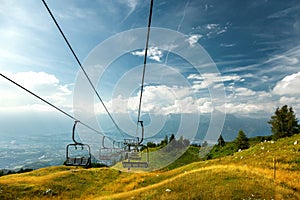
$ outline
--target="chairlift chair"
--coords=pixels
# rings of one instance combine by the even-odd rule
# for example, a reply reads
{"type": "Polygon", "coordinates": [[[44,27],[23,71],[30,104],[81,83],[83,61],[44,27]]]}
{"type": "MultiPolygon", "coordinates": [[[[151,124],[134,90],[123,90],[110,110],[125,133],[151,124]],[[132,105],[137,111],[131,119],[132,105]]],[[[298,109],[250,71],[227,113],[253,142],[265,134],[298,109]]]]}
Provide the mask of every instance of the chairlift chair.
{"type": "Polygon", "coordinates": [[[100,151],[99,159],[102,160],[111,160],[112,156],[112,149],[108,148],[101,148],[100,151]]]}
{"type": "Polygon", "coordinates": [[[121,143],[113,140],[113,145],[114,146],[110,147],[105,146],[105,137],[107,136],[103,136],[102,141],[102,146],[100,149],[99,154],[99,158],[100,162],[101,162],[107,165],[112,165],[112,164],[121,160],[122,160],[122,154],[123,150],[120,146],[121,143]]]}
{"type": "Polygon", "coordinates": [[[128,168],[129,171],[131,167],[132,168],[147,168],[149,164],[149,152],[148,147],[142,144],[144,137],[144,130],[143,121],[139,121],[140,124],[142,128],[142,134],[141,141],[139,138],[135,139],[125,139],[124,142],[125,147],[126,145],[127,150],[125,158],[126,158],[126,161],[123,161],[122,164],[124,168],[128,168]],[[142,161],[142,155],[141,148],[144,148],[142,147],[146,148],[146,161],[142,161]]]}
{"type": "Polygon", "coordinates": [[[73,126],[72,135],[73,144],[68,144],[66,148],[66,160],[65,165],[68,166],[79,166],[90,167],[91,165],[91,150],[89,145],[77,142],[75,138],[75,134],[76,124],[80,121],[75,121],[73,126]],[[75,155],[74,153],[75,151],[75,155]]]}
{"type": "Polygon", "coordinates": [[[111,165],[108,163],[111,163],[112,155],[112,148],[106,147],[105,144],[105,137],[107,136],[103,136],[102,141],[102,147],[100,149],[99,154],[99,158],[100,162],[102,162],[106,164],[107,165],[111,165]]]}
{"type": "Polygon", "coordinates": [[[117,162],[122,160],[122,155],[123,149],[119,146],[120,144],[120,142],[113,141],[112,154],[111,153],[112,159],[113,159],[117,162]],[[117,147],[116,145],[117,143],[117,147]]]}

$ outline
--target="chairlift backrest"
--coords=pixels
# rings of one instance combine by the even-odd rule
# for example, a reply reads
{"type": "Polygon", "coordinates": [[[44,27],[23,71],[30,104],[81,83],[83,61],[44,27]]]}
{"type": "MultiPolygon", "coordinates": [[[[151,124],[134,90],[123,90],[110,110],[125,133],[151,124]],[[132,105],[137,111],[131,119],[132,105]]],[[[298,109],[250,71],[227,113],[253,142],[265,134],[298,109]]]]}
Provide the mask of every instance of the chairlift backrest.
{"type": "Polygon", "coordinates": [[[104,148],[100,149],[100,155],[99,156],[100,160],[110,160],[112,156],[112,152],[111,149],[107,148],[104,148]]]}

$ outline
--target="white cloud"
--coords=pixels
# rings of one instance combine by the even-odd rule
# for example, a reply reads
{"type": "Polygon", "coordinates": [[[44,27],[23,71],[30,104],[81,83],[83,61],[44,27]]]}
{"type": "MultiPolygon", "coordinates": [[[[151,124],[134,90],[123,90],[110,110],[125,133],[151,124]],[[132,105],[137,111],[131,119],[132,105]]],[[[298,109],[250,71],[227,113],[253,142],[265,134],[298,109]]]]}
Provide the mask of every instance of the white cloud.
{"type": "Polygon", "coordinates": [[[198,41],[198,40],[202,38],[203,36],[199,34],[192,34],[194,35],[190,35],[188,39],[185,40],[189,43],[189,44],[192,48],[198,41]]]}
{"type": "Polygon", "coordinates": [[[300,86],[300,72],[293,74],[285,77],[275,85],[274,90],[273,88],[273,93],[279,95],[300,95],[299,84],[300,86]]]}
{"type": "Polygon", "coordinates": [[[285,9],[272,14],[267,17],[270,18],[281,18],[285,17],[294,12],[294,13],[298,13],[299,11],[299,6],[292,6],[294,7],[290,7],[285,9]]]}
{"type": "MultiPolygon", "coordinates": [[[[300,109],[300,103],[294,95],[287,95],[279,97],[274,97],[274,91],[257,91],[250,88],[246,87],[241,76],[234,74],[229,74],[222,76],[215,73],[208,73],[203,75],[195,74],[191,74],[186,78],[192,81],[191,86],[157,85],[147,85],[143,94],[142,112],[165,116],[171,113],[210,113],[215,109],[224,112],[224,107],[226,108],[226,112],[239,115],[262,117],[269,117],[274,111],[276,107],[280,106],[285,102],[294,107],[296,111],[300,109]],[[225,85],[225,90],[227,95],[226,99],[227,105],[223,104],[224,99],[211,99],[209,96],[209,91],[201,89],[207,88],[208,85],[212,85],[215,87],[220,87],[225,85]],[[199,97],[200,89],[201,91],[201,96],[199,97]]],[[[137,93],[129,98],[118,96],[111,100],[105,103],[113,113],[134,114],[136,113],[138,108],[139,94],[137,93]]],[[[295,73],[295,75],[285,78],[289,83],[300,75],[295,73]]],[[[106,113],[103,109],[100,113],[106,113]]]]}
{"type": "Polygon", "coordinates": [[[227,31],[226,27],[225,29],[222,29],[216,33],[218,35],[226,32],[227,31]]]}
{"type": "MultiPolygon", "coordinates": [[[[54,75],[43,72],[20,72],[14,73],[1,71],[1,73],[34,93],[58,107],[65,109],[71,110],[72,106],[72,92],[70,89],[70,85],[62,85],[58,79],[54,75]]],[[[0,83],[1,98],[0,103],[0,110],[4,112],[27,111],[54,111],[54,109],[44,103],[28,93],[9,82],[1,78],[0,83]]]]}
{"type": "Polygon", "coordinates": [[[220,74],[216,73],[207,73],[205,74],[199,75],[201,74],[190,74],[186,79],[193,80],[193,88],[197,90],[205,88],[212,85],[215,87],[219,87],[223,85],[219,85],[225,82],[236,81],[240,81],[243,79],[239,76],[234,74],[235,75],[226,75],[220,76],[220,74]]]}
{"type": "Polygon", "coordinates": [[[36,72],[30,71],[28,72],[19,72],[14,74],[12,73],[7,73],[5,74],[9,74],[10,77],[17,82],[29,89],[35,89],[36,87],[43,86],[47,86],[56,85],[60,82],[59,81],[54,75],[45,73],[46,72],[36,72]]]}
{"type": "Polygon", "coordinates": [[[200,105],[200,109],[199,107],[201,113],[209,113],[213,112],[212,102],[207,99],[206,100],[206,101],[201,104],[198,105],[200,105]]]}
{"type": "Polygon", "coordinates": [[[231,86],[226,87],[227,94],[227,98],[229,101],[230,102],[241,102],[239,103],[245,102],[249,102],[251,99],[256,98],[256,92],[250,89],[243,87],[238,87],[233,85],[229,85],[231,86]]]}
{"type": "Polygon", "coordinates": [[[269,62],[279,61],[285,63],[287,65],[294,65],[299,63],[299,59],[297,57],[293,57],[286,55],[276,55],[266,61],[265,63],[271,63],[269,62]]]}
{"type": "Polygon", "coordinates": [[[289,97],[284,96],[280,97],[280,101],[279,99],[280,104],[285,105],[283,104],[291,105],[295,105],[295,103],[298,104],[300,104],[300,99],[295,97],[289,97]]]}
{"type": "Polygon", "coordinates": [[[235,89],[235,95],[238,96],[253,96],[257,93],[252,90],[247,88],[241,87],[239,87],[235,89]]]}
{"type": "Polygon", "coordinates": [[[226,88],[227,92],[228,92],[226,105],[224,105],[226,108],[226,112],[229,113],[238,115],[242,115],[256,117],[267,117],[274,112],[275,107],[277,106],[275,101],[274,103],[272,95],[268,92],[264,91],[254,91],[248,88],[240,87],[234,87],[234,86],[230,88],[231,89],[226,88]]]}
{"type": "Polygon", "coordinates": [[[137,6],[139,2],[138,0],[120,0],[119,3],[124,4],[129,8],[129,11],[122,21],[123,22],[133,13],[137,6]]]}
{"type": "Polygon", "coordinates": [[[223,25],[219,24],[212,23],[196,27],[192,29],[195,30],[199,33],[197,34],[201,34],[201,38],[212,38],[224,33],[228,31],[228,29],[231,25],[230,21],[229,23],[228,21],[227,23],[223,25]]]}
{"type": "MultiPolygon", "coordinates": [[[[257,104],[246,102],[248,103],[239,103],[235,102],[237,103],[228,103],[225,105],[226,109],[227,114],[228,113],[240,115],[246,115],[250,116],[257,113],[264,113],[264,115],[267,111],[271,111],[273,109],[269,109],[267,108],[274,107],[269,103],[263,103],[257,104]]],[[[256,117],[259,117],[259,115],[256,115],[256,117]]]]}
{"type": "MultiPolygon", "coordinates": [[[[158,47],[150,47],[149,49],[148,47],[147,56],[148,58],[154,60],[158,62],[161,62],[161,57],[162,59],[163,54],[162,50],[158,49],[158,47]]],[[[142,57],[145,55],[145,50],[141,50],[143,51],[137,51],[130,53],[133,55],[139,56],[142,57]]]]}
{"type": "Polygon", "coordinates": [[[119,1],[125,4],[132,10],[134,10],[138,4],[139,1],[137,0],[121,0],[123,1],[119,1]]]}
{"type": "Polygon", "coordinates": [[[300,112],[300,92],[299,88],[300,82],[300,72],[286,76],[281,80],[277,82],[272,91],[273,95],[279,95],[278,105],[276,106],[288,105],[293,107],[295,111],[299,116],[300,112]]]}
{"type": "Polygon", "coordinates": [[[220,46],[223,47],[232,47],[236,45],[232,43],[231,44],[221,43],[220,46]]]}
{"type": "Polygon", "coordinates": [[[79,20],[83,19],[87,20],[96,16],[97,13],[94,11],[90,9],[85,9],[85,8],[81,6],[79,7],[76,5],[72,5],[72,3],[70,2],[67,7],[60,7],[63,9],[59,10],[56,10],[55,15],[62,19],[73,20],[79,20]]]}
{"type": "Polygon", "coordinates": [[[207,30],[208,28],[209,30],[218,28],[220,26],[217,24],[207,24],[206,26],[207,30]]]}
{"type": "MultiPolygon", "coordinates": [[[[227,95],[226,100],[227,104],[223,104],[224,100],[218,99],[212,99],[208,96],[196,96],[194,88],[198,87],[204,81],[195,80],[191,87],[183,86],[181,87],[177,86],[157,85],[153,86],[149,85],[145,87],[145,91],[143,94],[142,109],[142,113],[146,113],[165,116],[171,113],[191,113],[195,114],[206,113],[210,113],[215,109],[225,113],[224,107],[227,111],[225,112],[240,115],[262,117],[269,117],[274,111],[276,107],[281,105],[281,101],[290,102],[295,104],[297,98],[281,98],[280,101],[274,100],[272,93],[265,91],[255,91],[249,88],[237,86],[233,83],[226,86],[226,91],[227,95]]],[[[115,114],[136,114],[138,107],[139,97],[137,93],[129,98],[125,98],[121,96],[117,96],[111,100],[105,103],[110,111],[115,114]]],[[[227,75],[224,79],[228,81],[231,80],[240,80],[240,77],[227,75]]],[[[95,107],[98,109],[96,113],[106,114],[105,111],[100,104],[95,107]]],[[[216,78],[212,81],[215,83],[223,80],[217,76],[212,76],[216,78]]],[[[190,77],[196,78],[203,79],[195,75],[190,75],[190,77]]]]}
{"type": "Polygon", "coordinates": [[[242,78],[238,75],[224,75],[220,76],[220,74],[216,73],[206,73],[201,75],[199,74],[191,74],[187,77],[188,79],[203,80],[207,80],[209,84],[210,83],[222,82],[233,81],[237,81],[241,79],[242,78]]]}
{"type": "Polygon", "coordinates": [[[274,73],[286,74],[288,73],[292,74],[293,73],[298,73],[299,71],[300,55],[300,44],[289,50],[280,54],[272,55],[265,61],[261,63],[256,67],[255,67],[257,71],[256,75],[261,77],[262,76],[268,76],[270,77],[269,81],[278,81],[278,78],[283,78],[279,76],[273,76],[274,73]]]}
{"type": "MultiPolygon", "coordinates": [[[[155,86],[146,86],[143,94],[142,107],[142,112],[155,114],[160,115],[167,115],[171,113],[204,113],[211,112],[213,108],[212,107],[211,100],[208,98],[195,98],[193,93],[191,89],[187,87],[170,86],[162,85],[157,85],[155,86]]],[[[139,97],[137,93],[136,95],[129,98],[125,98],[120,95],[105,103],[105,104],[112,113],[123,114],[135,113],[138,109],[139,97]]],[[[101,104],[97,104],[95,111],[97,114],[101,113],[102,115],[106,113],[101,104]]]]}

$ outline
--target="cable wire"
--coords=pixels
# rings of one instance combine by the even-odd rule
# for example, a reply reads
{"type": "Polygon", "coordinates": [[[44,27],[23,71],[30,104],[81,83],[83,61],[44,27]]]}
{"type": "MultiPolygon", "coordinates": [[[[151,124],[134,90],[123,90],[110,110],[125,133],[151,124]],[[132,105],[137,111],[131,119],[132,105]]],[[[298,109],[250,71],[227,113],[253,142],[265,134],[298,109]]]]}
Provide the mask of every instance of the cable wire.
{"type": "Polygon", "coordinates": [[[141,106],[142,102],[142,98],[144,86],[145,73],[146,69],[147,57],[148,46],[149,42],[150,30],[152,17],[153,1],[154,0],[151,0],[150,5],[149,17],[148,22],[147,36],[146,41],[145,53],[144,58],[143,69],[141,85],[140,96],[139,103],[138,114],[137,127],[139,123],[140,122],[141,106]]]}
{"type": "Polygon", "coordinates": [[[107,113],[114,124],[120,133],[122,134],[122,132],[120,128],[115,121],[107,108],[104,103],[102,99],[96,89],[88,75],[82,65],[78,58],[69,42],[66,37],[59,25],[55,18],[50,9],[45,1],[46,0],[42,0],[43,3],[51,17],[55,24],[62,36],[66,43],[76,60],[82,70],[90,85],[94,91],[96,95],[102,104],[107,113]]]}

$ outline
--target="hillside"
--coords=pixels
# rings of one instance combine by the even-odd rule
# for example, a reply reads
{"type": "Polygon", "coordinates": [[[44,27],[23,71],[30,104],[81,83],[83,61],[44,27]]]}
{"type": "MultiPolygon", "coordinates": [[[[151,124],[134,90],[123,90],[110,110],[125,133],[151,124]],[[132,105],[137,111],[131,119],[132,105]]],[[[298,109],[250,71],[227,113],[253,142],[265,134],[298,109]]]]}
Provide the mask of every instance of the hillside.
{"type": "MultiPolygon", "coordinates": [[[[170,170],[166,169],[158,171],[146,173],[134,173],[122,172],[115,169],[107,168],[99,168],[87,169],[61,166],[45,168],[26,173],[10,175],[0,177],[0,199],[300,199],[300,134],[291,137],[282,139],[276,141],[262,142],[245,151],[235,153],[231,156],[206,161],[196,162],[170,170]],[[274,158],[276,162],[276,176],[274,180],[274,158]]],[[[185,159],[181,158],[181,162],[185,159]]]]}

